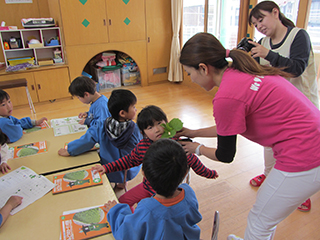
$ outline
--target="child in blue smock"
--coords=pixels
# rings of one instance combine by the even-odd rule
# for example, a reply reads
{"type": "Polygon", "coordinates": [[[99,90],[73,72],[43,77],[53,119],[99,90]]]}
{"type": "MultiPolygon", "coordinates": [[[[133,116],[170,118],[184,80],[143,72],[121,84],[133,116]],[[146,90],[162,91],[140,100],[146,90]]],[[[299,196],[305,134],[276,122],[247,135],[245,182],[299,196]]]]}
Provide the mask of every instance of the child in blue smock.
{"type": "MultiPolygon", "coordinates": [[[[68,144],[67,149],[62,148],[57,152],[62,156],[75,156],[90,150],[96,143],[100,143],[100,150],[99,152],[101,164],[106,164],[126,155],[129,154],[142,138],[142,136],[137,125],[132,121],[136,115],[136,110],[135,105],[137,101],[136,96],[131,91],[124,89],[118,89],[112,91],[111,95],[108,102],[108,107],[112,115],[113,116],[103,121],[98,121],[88,129],[86,133],[79,139],[73,141],[68,144]]],[[[120,172],[108,173],[107,176],[110,182],[120,184],[121,189],[121,185],[124,181],[125,171],[118,171],[120,172]]],[[[141,167],[140,165],[139,167],[132,168],[127,171],[126,179],[129,180],[133,179],[138,173],[141,167]]]]}
{"type": "Polygon", "coordinates": [[[104,209],[108,213],[107,218],[112,230],[113,236],[117,239],[135,240],[148,239],[163,239],[167,240],[186,239],[200,239],[200,229],[196,224],[201,221],[202,217],[198,210],[198,202],[195,194],[191,187],[187,184],[181,184],[189,169],[185,152],[180,144],[173,140],[169,139],[159,139],[149,147],[144,157],[142,171],[152,187],[157,192],[152,197],[141,200],[133,214],[128,204],[118,204],[114,201],[106,203],[104,209]]]}
{"type": "Polygon", "coordinates": [[[76,96],[82,103],[91,105],[88,112],[79,113],[78,117],[81,119],[78,123],[87,125],[89,127],[95,124],[99,119],[102,121],[111,116],[108,110],[108,98],[102,95],[96,91],[96,83],[90,78],[85,76],[76,77],[72,82],[69,87],[69,91],[72,96],[76,96]]]}
{"type": "Polygon", "coordinates": [[[15,142],[21,138],[23,134],[23,129],[28,129],[40,124],[48,118],[44,117],[38,120],[31,120],[30,117],[26,117],[21,119],[18,119],[12,116],[13,106],[8,93],[0,89],[0,128],[4,134],[6,134],[9,139],[9,142],[15,142]]]}

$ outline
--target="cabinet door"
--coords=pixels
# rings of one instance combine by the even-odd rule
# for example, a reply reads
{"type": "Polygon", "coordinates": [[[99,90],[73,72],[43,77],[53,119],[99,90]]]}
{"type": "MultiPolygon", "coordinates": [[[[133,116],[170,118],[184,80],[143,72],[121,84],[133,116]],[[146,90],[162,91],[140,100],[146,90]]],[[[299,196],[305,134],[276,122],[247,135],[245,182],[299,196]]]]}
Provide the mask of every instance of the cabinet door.
{"type": "Polygon", "coordinates": [[[148,39],[147,43],[148,75],[148,82],[150,83],[159,81],[163,81],[168,79],[168,75],[170,58],[170,54],[172,37],[171,14],[171,0],[154,0],[152,1],[146,1],[146,7],[147,39],[148,39]]]}
{"type": "MultiPolygon", "coordinates": [[[[4,81],[18,79],[24,78],[27,79],[27,83],[29,92],[33,102],[34,103],[38,102],[37,92],[35,86],[33,74],[32,72],[28,73],[18,73],[1,75],[0,77],[0,81],[4,81]]],[[[18,88],[4,89],[10,96],[10,98],[13,104],[13,106],[25,105],[29,103],[28,101],[25,87],[20,87],[18,88]]]]}
{"type": "Polygon", "coordinates": [[[106,4],[108,20],[109,36],[110,42],[132,41],[139,40],[146,40],[145,31],[145,5],[144,0],[106,0],[106,4]]]}
{"type": "Polygon", "coordinates": [[[57,99],[59,98],[70,97],[70,94],[68,92],[68,88],[70,84],[68,68],[56,68],[56,69],[40,71],[35,71],[34,74],[35,81],[38,93],[39,100],[40,102],[44,101],[57,99]]]}
{"type": "Polygon", "coordinates": [[[79,45],[97,43],[104,43],[108,42],[108,37],[106,13],[105,0],[84,1],[74,0],[60,0],[60,7],[62,18],[62,22],[64,33],[65,43],[68,47],[68,45],[79,45]]]}

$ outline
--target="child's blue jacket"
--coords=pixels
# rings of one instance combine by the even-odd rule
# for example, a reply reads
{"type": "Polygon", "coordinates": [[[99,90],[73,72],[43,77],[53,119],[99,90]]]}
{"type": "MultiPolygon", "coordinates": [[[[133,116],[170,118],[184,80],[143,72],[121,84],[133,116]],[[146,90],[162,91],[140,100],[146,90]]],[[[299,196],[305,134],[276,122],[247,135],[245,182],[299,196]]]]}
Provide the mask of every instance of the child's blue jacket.
{"type": "MultiPolygon", "coordinates": [[[[114,161],[130,153],[139,142],[143,138],[136,123],[132,124],[133,132],[128,138],[126,144],[122,145],[122,148],[120,149],[114,146],[107,136],[107,132],[105,126],[104,121],[96,121],[96,123],[89,128],[85,134],[78,139],[73,141],[68,144],[68,153],[73,156],[81,154],[90,150],[96,143],[100,143],[100,148],[99,152],[101,164],[106,164],[110,162],[114,161]]],[[[107,176],[110,182],[123,183],[124,179],[124,175],[125,171],[117,171],[119,172],[108,173],[107,176]]],[[[127,180],[131,180],[137,175],[140,170],[141,166],[139,166],[127,170],[127,180]]]]}
{"type": "Polygon", "coordinates": [[[33,127],[30,117],[21,118],[20,120],[12,116],[8,116],[10,117],[0,117],[0,128],[4,134],[6,134],[9,139],[10,143],[15,142],[21,138],[23,134],[23,129],[28,129],[33,127]]]}

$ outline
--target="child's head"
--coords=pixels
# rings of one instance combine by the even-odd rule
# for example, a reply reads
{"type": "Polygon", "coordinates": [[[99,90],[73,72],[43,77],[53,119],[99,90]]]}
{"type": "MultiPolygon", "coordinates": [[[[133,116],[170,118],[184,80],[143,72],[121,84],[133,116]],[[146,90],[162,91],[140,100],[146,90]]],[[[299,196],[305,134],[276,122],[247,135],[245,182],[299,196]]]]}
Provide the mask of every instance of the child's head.
{"type": "Polygon", "coordinates": [[[167,197],[173,196],[174,193],[184,178],[189,168],[187,163],[187,159],[186,154],[181,145],[175,141],[170,139],[161,139],[153,143],[152,143],[146,152],[143,161],[142,169],[146,178],[150,183],[150,184],[157,194],[167,197]]]}
{"type": "Polygon", "coordinates": [[[1,129],[0,130],[0,146],[2,146],[4,144],[9,142],[9,140],[6,134],[3,133],[1,129]]]}
{"type": "Polygon", "coordinates": [[[138,115],[137,120],[137,124],[139,128],[143,135],[144,136],[149,138],[153,141],[158,140],[162,135],[164,131],[164,128],[160,125],[163,123],[168,123],[166,114],[162,111],[162,109],[158,107],[153,105],[149,105],[141,110],[141,111],[138,115]]]}
{"type": "Polygon", "coordinates": [[[0,116],[5,117],[7,117],[11,116],[13,108],[12,104],[10,100],[10,97],[8,93],[0,89],[0,116]]]}
{"type": "Polygon", "coordinates": [[[137,99],[135,95],[130,91],[125,89],[115,89],[117,90],[113,90],[109,98],[108,103],[108,108],[113,118],[119,121],[126,120],[131,120],[135,118],[136,114],[136,110],[135,105],[137,101],[137,99]]]}
{"type": "Polygon", "coordinates": [[[89,94],[91,95],[95,94],[96,90],[96,83],[90,78],[85,76],[82,76],[75,78],[72,82],[69,87],[69,91],[72,96],[77,96],[82,103],[81,98],[83,98],[87,95],[89,94]]]}

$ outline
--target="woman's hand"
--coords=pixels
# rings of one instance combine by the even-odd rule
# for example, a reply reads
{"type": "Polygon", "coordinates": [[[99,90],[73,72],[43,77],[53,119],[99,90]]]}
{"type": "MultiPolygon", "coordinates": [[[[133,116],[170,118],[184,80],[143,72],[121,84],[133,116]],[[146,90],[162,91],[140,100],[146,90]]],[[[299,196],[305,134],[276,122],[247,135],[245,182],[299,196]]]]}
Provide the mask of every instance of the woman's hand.
{"type": "Polygon", "coordinates": [[[193,153],[195,153],[196,148],[200,145],[200,144],[196,142],[191,142],[179,141],[177,141],[181,144],[187,155],[189,155],[193,153]]]}
{"type": "Polygon", "coordinates": [[[47,118],[45,117],[44,117],[40,119],[35,121],[35,125],[37,126],[41,124],[42,122],[46,120],[47,122],[47,118]]]}
{"type": "Polygon", "coordinates": [[[192,130],[184,127],[179,131],[178,131],[174,137],[180,138],[179,137],[183,136],[191,138],[194,138],[195,137],[194,130],[192,130]]]}
{"type": "Polygon", "coordinates": [[[264,58],[268,55],[269,51],[270,50],[266,48],[258,43],[254,42],[249,40],[248,42],[253,45],[256,46],[251,49],[251,54],[253,58],[255,58],[259,57],[264,58]]]}
{"type": "Polygon", "coordinates": [[[61,156],[68,157],[66,156],[70,156],[70,155],[67,150],[68,149],[62,148],[59,150],[58,149],[58,154],[61,156]]]}
{"type": "Polygon", "coordinates": [[[98,172],[102,173],[102,174],[106,172],[104,167],[100,165],[97,165],[91,168],[91,170],[92,170],[94,174],[98,172]]]}

